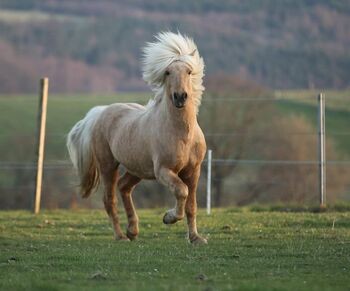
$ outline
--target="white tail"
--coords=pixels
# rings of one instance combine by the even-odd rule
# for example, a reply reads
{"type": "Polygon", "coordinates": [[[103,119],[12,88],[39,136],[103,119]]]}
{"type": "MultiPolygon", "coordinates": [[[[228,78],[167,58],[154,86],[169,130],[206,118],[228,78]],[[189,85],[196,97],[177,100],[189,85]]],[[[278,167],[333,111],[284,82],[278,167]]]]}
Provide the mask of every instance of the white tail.
{"type": "Polygon", "coordinates": [[[78,172],[80,179],[80,184],[83,197],[88,197],[93,189],[96,188],[99,182],[99,174],[94,154],[92,150],[92,131],[97,119],[106,107],[107,106],[98,106],[91,109],[82,120],[76,123],[69,133],[67,139],[67,146],[71,161],[78,172]]]}

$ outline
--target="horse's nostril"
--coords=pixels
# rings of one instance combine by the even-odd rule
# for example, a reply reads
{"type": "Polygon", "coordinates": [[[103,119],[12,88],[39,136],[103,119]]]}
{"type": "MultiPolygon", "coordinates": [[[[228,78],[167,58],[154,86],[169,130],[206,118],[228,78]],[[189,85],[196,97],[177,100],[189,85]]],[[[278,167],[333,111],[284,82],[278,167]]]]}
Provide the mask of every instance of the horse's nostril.
{"type": "Polygon", "coordinates": [[[173,93],[174,100],[179,100],[184,101],[186,100],[188,96],[186,92],[180,93],[174,92],[176,93],[173,93]]]}

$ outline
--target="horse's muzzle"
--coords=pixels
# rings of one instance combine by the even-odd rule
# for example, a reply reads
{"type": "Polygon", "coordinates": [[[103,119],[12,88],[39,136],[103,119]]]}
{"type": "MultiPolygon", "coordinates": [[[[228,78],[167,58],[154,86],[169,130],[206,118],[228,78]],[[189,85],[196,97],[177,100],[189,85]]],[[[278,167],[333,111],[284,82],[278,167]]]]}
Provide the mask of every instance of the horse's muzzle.
{"type": "Polygon", "coordinates": [[[178,108],[182,108],[184,107],[188,96],[186,92],[180,93],[175,92],[172,97],[173,97],[173,101],[174,105],[178,108]]]}

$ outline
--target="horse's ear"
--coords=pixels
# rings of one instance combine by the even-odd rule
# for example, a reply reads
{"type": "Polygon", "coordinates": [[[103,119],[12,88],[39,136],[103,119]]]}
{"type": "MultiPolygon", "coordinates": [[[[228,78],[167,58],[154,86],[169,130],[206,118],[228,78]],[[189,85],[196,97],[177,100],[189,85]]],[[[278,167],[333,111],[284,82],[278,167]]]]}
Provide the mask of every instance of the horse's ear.
{"type": "Polygon", "coordinates": [[[196,51],[198,50],[196,49],[194,49],[193,52],[192,52],[188,55],[193,56],[194,56],[196,51]]]}

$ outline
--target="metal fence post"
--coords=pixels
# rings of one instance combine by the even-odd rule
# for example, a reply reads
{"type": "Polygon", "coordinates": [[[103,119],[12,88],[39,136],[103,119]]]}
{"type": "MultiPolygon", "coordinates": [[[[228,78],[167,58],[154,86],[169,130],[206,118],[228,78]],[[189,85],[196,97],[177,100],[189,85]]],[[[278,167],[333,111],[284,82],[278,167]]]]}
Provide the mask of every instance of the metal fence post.
{"type": "Polygon", "coordinates": [[[36,181],[36,185],[34,201],[34,208],[33,210],[35,214],[38,214],[40,210],[41,195],[42,187],[43,163],[44,157],[45,133],[46,125],[47,108],[48,88],[49,81],[48,78],[44,78],[40,80],[39,106],[38,111],[38,118],[37,141],[37,166],[36,181]]]}
{"type": "Polygon", "coordinates": [[[324,94],[320,93],[318,96],[318,150],[319,172],[319,187],[320,203],[320,207],[322,208],[326,207],[326,164],[325,141],[325,101],[324,94]]]}
{"type": "Polygon", "coordinates": [[[207,167],[208,167],[207,170],[207,214],[209,215],[211,212],[211,177],[212,159],[212,150],[209,149],[207,155],[207,162],[208,160],[207,167]]]}

